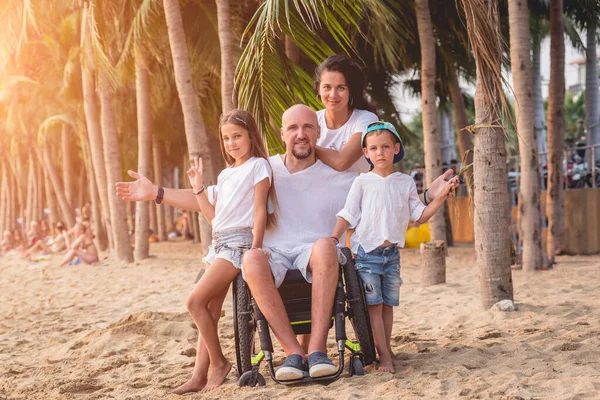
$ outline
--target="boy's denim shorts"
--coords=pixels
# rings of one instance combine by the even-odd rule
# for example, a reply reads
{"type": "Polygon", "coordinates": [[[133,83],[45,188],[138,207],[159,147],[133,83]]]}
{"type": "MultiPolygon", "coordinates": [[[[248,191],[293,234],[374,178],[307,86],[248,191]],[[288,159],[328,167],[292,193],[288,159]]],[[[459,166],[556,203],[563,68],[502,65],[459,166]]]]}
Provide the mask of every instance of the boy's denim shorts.
{"type": "Polygon", "coordinates": [[[368,253],[364,251],[363,247],[359,245],[355,259],[355,266],[361,277],[363,282],[368,305],[377,305],[382,303],[389,306],[399,306],[399,290],[402,283],[400,276],[400,258],[398,248],[395,243],[387,247],[379,247],[368,253]]]}

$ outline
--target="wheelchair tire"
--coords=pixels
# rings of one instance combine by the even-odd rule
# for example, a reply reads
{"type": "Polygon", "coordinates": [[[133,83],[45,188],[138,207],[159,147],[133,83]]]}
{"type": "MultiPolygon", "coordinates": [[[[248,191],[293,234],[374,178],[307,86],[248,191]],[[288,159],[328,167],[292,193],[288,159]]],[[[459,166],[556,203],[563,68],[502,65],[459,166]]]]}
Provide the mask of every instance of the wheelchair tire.
{"type": "Polygon", "coordinates": [[[233,290],[233,315],[234,335],[238,375],[241,377],[245,372],[252,370],[251,358],[254,351],[254,343],[255,329],[254,312],[252,307],[250,294],[246,284],[240,273],[234,281],[233,290]]]}
{"type": "Polygon", "coordinates": [[[363,365],[371,365],[376,359],[374,342],[371,328],[367,302],[365,297],[363,284],[359,274],[355,269],[350,252],[346,247],[342,250],[348,261],[344,266],[344,281],[346,289],[346,299],[350,313],[349,318],[360,346],[363,357],[363,365]]]}

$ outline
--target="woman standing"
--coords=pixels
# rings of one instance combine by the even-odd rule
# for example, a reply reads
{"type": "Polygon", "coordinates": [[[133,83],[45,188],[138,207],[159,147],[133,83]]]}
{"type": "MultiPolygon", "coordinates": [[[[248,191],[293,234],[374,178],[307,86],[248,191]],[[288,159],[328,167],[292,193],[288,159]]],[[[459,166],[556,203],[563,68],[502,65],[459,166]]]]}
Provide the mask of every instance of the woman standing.
{"type": "Polygon", "coordinates": [[[378,117],[374,113],[375,109],[369,103],[365,97],[365,81],[362,69],[356,62],[346,56],[335,55],[326,59],[316,68],[314,89],[325,108],[317,112],[320,129],[320,137],[317,142],[317,155],[320,160],[331,167],[339,171],[351,170],[357,174],[369,171],[369,166],[363,156],[360,140],[362,133],[369,124],[378,121],[378,117]]]}

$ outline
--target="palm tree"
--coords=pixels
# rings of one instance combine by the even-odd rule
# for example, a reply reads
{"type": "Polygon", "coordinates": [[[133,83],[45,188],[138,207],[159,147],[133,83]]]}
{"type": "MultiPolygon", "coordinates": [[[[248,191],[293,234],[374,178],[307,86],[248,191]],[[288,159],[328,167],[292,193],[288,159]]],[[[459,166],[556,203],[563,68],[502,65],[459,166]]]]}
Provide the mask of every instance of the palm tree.
{"type": "MultiPolygon", "coordinates": [[[[150,79],[149,72],[143,62],[141,53],[139,50],[136,54],[135,66],[136,70],[136,93],[138,129],[138,160],[137,171],[145,176],[149,176],[151,169],[151,155],[152,141],[151,120],[150,79]]],[[[149,257],[149,210],[150,204],[147,202],[137,202],[135,215],[136,219],[135,226],[135,260],[141,260],[149,257]]]]}
{"type": "Polygon", "coordinates": [[[529,13],[527,3],[519,0],[508,0],[509,11],[510,43],[511,66],[516,104],[517,130],[521,166],[520,187],[519,193],[520,229],[523,246],[522,263],[524,271],[531,272],[542,267],[543,261],[541,238],[542,218],[541,218],[539,161],[534,120],[534,105],[531,100],[533,87],[532,72],[532,67],[530,55],[529,13]]]}
{"type": "Polygon", "coordinates": [[[468,34],[475,58],[477,71],[477,82],[475,96],[476,121],[472,128],[475,134],[474,153],[474,233],[480,284],[480,296],[483,307],[487,309],[497,302],[504,299],[513,299],[513,289],[510,262],[509,211],[507,183],[506,150],[504,140],[505,135],[501,120],[502,105],[506,105],[503,93],[501,65],[503,51],[500,30],[498,0],[460,0],[465,12],[468,34]]]}
{"type": "Polygon", "coordinates": [[[226,113],[235,107],[237,102],[234,96],[234,66],[232,50],[232,37],[230,11],[230,0],[216,0],[219,38],[221,59],[221,85],[222,107],[222,112],[226,113]]]}
{"type": "MultiPolygon", "coordinates": [[[[217,175],[214,161],[215,156],[210,149],[205,123],[198,107],[198,103],[193,85],[189,58],[180,6],[178,0],[163,0],[163,4],[167,26],[177,89],[183,112],[188,151],[190,161],[199,155],[202,159],[204,168],[204,181],[205,185],[215,184],[217,175]]],[[[202,216],[200,220],[203,239],[202,243],[203,249],[206,253],[210,240],[210,227],[202,216]]]]}
{"type": "MultiPolygon", "coordinates": [[[[435,40],[432,27],[428,0],[416,0],[415,5],[421,52],[421,99],[423,118],[423,129],[425,158],[426,180],[427,186],[431,185],[434,179],[441,174],[441,136],[437,126],[437,114],[435,84],[436,79],[435,40]]],[[[446,230],[443,207],[430,220],[430,229],[433,240],[446,240],[446,230]]]]}
{"type": "Polygon", "coordinates": [[[535,131],[538,149],[538,153],[547,153],[546,118],[542,93],[541,60],[541,43],[543,39],[548,33],[548,24],[546,18],[539,16],[532,16],[530,19],[532,50],[531,49],[532,59],[533,91],[533,95],[535,131]]]}
{"type": "Polygon", "coordinates": [[[90,43],[94,36],[88,34],[88,17],[87,19],[88,10],[86,5],[84,5],[82,16],[82,27],[81,31],[82,43],[81,73],[82,77],[83,103],[90,150],[91,165],[93,166],[93,175],[96,181],[96,186],[99,196],[102,220],[102,224],[108,235],[108,241],[112,244],[113,240],[108,195],[106,170],[104,167],[104,153],[99,111],[97,101],[95,85],[95,72],[94,65],[102,65],[94,61],[93,43],[90,43]]]}
{"type": "Polygon", "coordinates": [[[550,34],[551,38],[550,61],[551,65],[548,101],[548,182],[546,212],[548,220],[548,235],[546,243],[550,266],[553,262],[555,255],[560,249],[560,244],[564,228],[564,207],[563,168],[562,164],[563,158],[564,129],[565,66],[564,32],[563,9],[563,0],[550,0],[550,34]]]}

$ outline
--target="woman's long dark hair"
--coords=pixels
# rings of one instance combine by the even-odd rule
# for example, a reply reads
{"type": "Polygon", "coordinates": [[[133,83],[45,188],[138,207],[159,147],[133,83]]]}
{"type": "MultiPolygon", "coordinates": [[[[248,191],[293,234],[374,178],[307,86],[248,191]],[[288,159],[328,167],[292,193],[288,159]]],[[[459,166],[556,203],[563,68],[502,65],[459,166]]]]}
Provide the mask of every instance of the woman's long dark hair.
{"type": "MultiPolygon", "coordinates": [[[[242,128],[248,132],[251,145],[250,153],[252,157],[257,157],[264,158],[269,163],[268,158],[268,154],[265,148],[262,136],[260,134],[254,117],[248,112],[244,110],[234,109],[227,113],[221,115],[219,126],[219,139],[222,155],[228,165],[233,165],[236,161],[226,152],[221,134],[221,129],[224,124],[232,124],[242,128]]],[[[275,226],[277,222],[277,202],[274,185],[274,177],[272,173],[271,179],[271,183],[268,194],[268,197],[273,207],[273,213],[268,213],[267,218],[267,227],[275,226]]]]}
{"type": "Polygon", "coordinates": [[[318,96],[321,80],[321,76],[324,71],[335,72],[341,72],[344,76],[350,93],[350,97],[352,104],[349,104],[349,108],[360,109],[375,112],[375,109],[366,98],[365,93],[366,85],[364,72],[358,63],[344,55],[335,55],[329,57],[325,60],[315,69],[314,84],[314,91],[318,96]]]}

